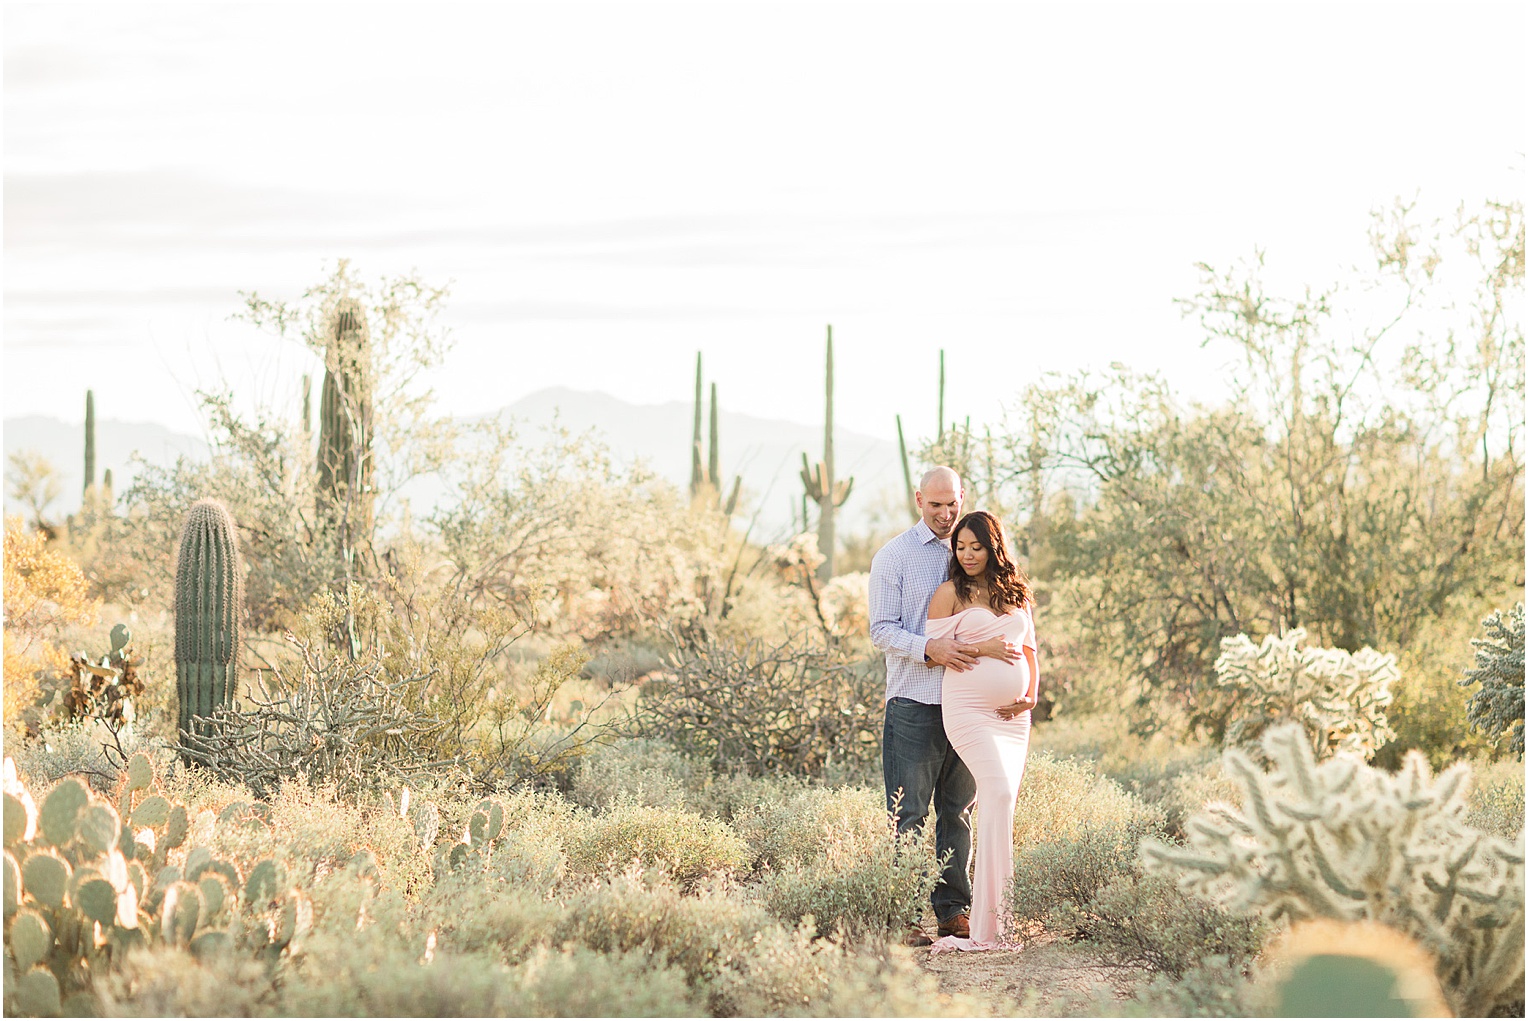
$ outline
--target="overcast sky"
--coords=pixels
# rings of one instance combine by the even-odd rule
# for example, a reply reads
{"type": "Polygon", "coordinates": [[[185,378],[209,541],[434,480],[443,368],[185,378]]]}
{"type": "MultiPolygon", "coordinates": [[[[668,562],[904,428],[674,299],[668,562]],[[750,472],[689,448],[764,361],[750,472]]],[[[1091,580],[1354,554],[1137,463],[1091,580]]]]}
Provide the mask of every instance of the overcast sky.
{"type": "Polygon", "coordinates": [[[4,5],[4,413],[82,418],[84,389],[95,388],[98,414],[201,432],[191,390],[229,380],[246,400],[293,401],[310,357],[229,320],[241,290],[294,298],[342,256],[367,277],[413,270],[453,288],[447,315],[457,346],[433,383],[447,411],[486,412],[548,385],[602,391],[639,404],[691,399],[697,349],[727,408],[762,416],[821,421],[823,326],[834,325],[840,426],[890,438],[899,411],[915,434],[933,430],[938,348],[948,350],[950,414],[990,421],[1035,373],[1122,362],[1163,371],[1190,395],[1213,399],[1228,352],[1207,351],[1171,302],[1194,291],[1197,261],[1226,264],[1263,246],[1275,281],[1323,284],[1363,257],[1369,210],[1406,195],[1437,216],[1488,197],[1523,197],[1525,5],[1289,4],[582,4],[506,5],[4,5]]]}

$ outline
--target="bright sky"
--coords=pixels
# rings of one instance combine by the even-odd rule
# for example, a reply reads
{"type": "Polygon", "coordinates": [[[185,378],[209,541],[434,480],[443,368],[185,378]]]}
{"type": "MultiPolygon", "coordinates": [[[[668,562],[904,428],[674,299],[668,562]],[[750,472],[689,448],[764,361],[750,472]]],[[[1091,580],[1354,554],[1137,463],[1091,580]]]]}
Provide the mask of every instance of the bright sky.
{"type": "Polygon", "coordinates": [[[1193,396],[1214,397],[1227,352],[1205,351],[1171,299],[1193,293],[1198,260],[1224,265],[1263,246],[1274,279],[1320,285],[1363,258],[1369,209],[1412,195],[1434,216],[1489,197],[1522,198],[1527,106],[1522,80],[1526,5],[1374,4],[582,4],[511,5],[4,5],[4,412],[81,419],[87,386],[102,417],[150,420],[199,434],[192,389],[230,380],[247,400],[294,402],[308,356],[227,320],[242,289],[293,299],[343,255],[368,277],[411,270],[454,287],[448,313],[457,347],[433,382],[447,411],[486,412],[549,385],[601,391],[638,404],[691,399],[697,349],[727,408],[761,416],[821,422],[823,326],[834,325],[839,426],[891,438],[898,411],[916,435],[933,431],[938,348],[948,350],[950,415],[989,421],[1034,373],[1121,362],[1162,371],[1193,396]]]}

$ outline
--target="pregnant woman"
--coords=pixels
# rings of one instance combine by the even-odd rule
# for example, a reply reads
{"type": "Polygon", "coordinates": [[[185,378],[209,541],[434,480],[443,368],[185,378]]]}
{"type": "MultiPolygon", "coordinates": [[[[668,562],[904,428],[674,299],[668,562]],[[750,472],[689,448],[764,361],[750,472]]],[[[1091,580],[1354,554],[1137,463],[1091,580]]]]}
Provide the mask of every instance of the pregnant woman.
{"type": "Polygon", "coordinates": [[[1012,834],[1015,802],[1026,761],[1032,709],[1037,702],[1038,674],[1030,589],[1024,576],[1008,555],[1001,523],[987,512],[973,512],[955,524],[950,577],[931,598],[926,634],[931,638],[950,638],[979,647],[977,666],[965,671],[945,670],[942,690],[943,724],[950,741],[976,780],[978,817],[969,940],[949,935],[934,943],[933,950],[1017,949],[1017,944],[1004,941],[1010,923],[1003,903],[1012,875],[1012,834]]]}

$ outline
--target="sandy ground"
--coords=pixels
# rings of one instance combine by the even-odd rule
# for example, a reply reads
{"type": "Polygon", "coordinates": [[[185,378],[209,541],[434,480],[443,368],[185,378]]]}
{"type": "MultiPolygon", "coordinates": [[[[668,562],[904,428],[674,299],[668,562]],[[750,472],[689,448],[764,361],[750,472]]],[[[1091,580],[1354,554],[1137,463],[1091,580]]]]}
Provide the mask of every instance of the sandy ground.
{"type": "Polygon", "coordinates": [[[1138,969],[1101,965],[1095,955],[1065,939],[1046,932],[1026,940],[1023,949],[1017,951],[945,952],[933,956],[925,949],[914,951],[923,967],[938,977],[943,992],[964,993],[993,1002],[1001,1013],[1036,1016],[1057,1016],[1061,1014],[1092,1014],[1085,1006],[1090,989],[1107,986],[1117,998],[1127,997],[1145,973],[1138,969]],[[1066,1001],[1069,997],[1082,1002],[1066,1011],[1066,1001]]]}

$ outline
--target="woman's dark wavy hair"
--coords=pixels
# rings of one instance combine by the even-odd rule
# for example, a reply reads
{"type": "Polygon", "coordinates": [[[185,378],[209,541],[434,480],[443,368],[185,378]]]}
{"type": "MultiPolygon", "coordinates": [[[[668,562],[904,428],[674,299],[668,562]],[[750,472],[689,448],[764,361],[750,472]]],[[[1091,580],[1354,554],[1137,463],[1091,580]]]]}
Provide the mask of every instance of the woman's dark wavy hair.
{"type": "Polygon", "coordinates": [[[952,555],[948,571],[949,578],[953,581],[959,602],[965,605],[971,603],[973,584],[953,551],[962,530],[969,529],[988,554],[985,574],[995,613],[1004,614],[1011,608],[1027,606],[1032,596],[1029,582],[1023,571],[1009,557],[1002,525],[996,517],[984,511],[976,511],[966,515],[957,522],[951,534],[952,555]]]}

